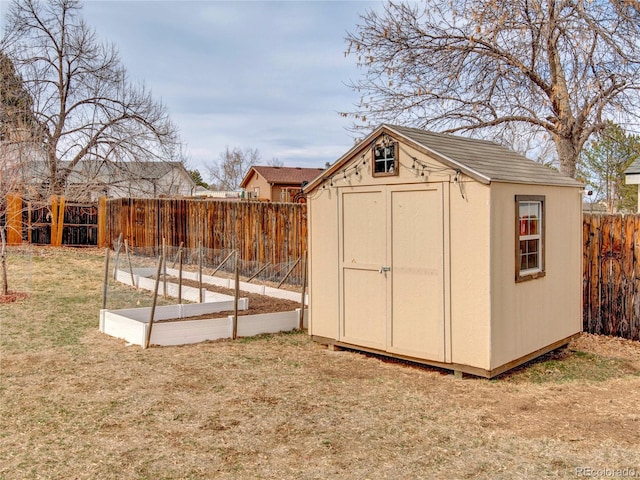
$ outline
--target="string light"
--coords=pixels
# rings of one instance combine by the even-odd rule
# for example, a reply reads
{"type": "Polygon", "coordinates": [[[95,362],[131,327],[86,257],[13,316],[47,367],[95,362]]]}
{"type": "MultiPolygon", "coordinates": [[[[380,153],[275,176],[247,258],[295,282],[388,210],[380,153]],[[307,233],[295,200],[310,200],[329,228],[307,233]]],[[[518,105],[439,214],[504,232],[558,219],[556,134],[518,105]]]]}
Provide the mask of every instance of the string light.
{"type": "MultiPolygon", "coordinates": [[[[397,166],[401,169],[403,168],[411,171],[412,174],[418,175],[428,182],[429,177],[432,173],[449,175],[453,175],[452,183],[458,184],[462,198],[466,200],[462,179],[462,175],[461,171],[427,159],[421,160],[403,148],[401,144],[397,144],[399,152],[403,152],[407,158],[411,158],[412,162],[410,168],[398,160],[397,166]]],[[[367,154],[373,151],[374,148],[385,148],[393,144],[393,140],[386,133],[376,139],[370,143],[368,148],[365,152],[361,154],[359,161],[354,165],[346,166],[342,169],[342,178],[346,184],[353,172],[359,180],[363,178],[360,174],[360,168],[366,166],[368,162],[367,154]]],[[[333,176],[323,178],[322,190],[326,190],[327,184],[331,188],[335,186],[332,178],[340,172],[335,172],[333,176]]]]}
{"type": "Polygon", "coordinates": [[[462,183],[459,178],[461,173],[459,169],[455,171],[454,184],[458,185],[462,199],[466,199],[464,192],[463,184],[462,183]]]}

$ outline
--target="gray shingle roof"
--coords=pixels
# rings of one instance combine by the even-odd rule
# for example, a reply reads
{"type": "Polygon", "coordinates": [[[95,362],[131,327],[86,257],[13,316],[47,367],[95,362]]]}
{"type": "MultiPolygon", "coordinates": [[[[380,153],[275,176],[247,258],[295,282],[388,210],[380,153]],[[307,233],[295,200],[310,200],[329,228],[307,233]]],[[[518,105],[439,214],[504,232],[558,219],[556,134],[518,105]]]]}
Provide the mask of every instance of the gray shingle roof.
{"type": "Polygon", "coordinates": [[[412,128],[389,125],[384,125],[390,130],[412,141],[435,154],[438,159],[454,169],[458,168],[464,173],[483,183],[496,182],[554,185],[581,186],[580,182],[572,178],[565,176],[554,170],[529,159],[520,154],[493,142],[463,137],[447,134],[436,133],[412,128]]]}
{"type": "Polygon", "coordinates": [[[305,190],[309,191],[319,185],[321,178],[327,178],[337,171],[356,154],[384,133],[404,139],[406,143],[426,152],[435,159],[453,170],[458,170],[469,177],[484,184],[497,182],[582,187],[581,183],[556,171],[496,143],[448,134],[436,133],[414,128],[383,124],[343,156],[322,175],[309,185],[305,190]]]}
{"type": "MultiPolygon", "coordinates": [[[[184,173],[185,181],[195,184],[181,162],[173,161],[146,161],[124,162],[107,162],[96,160],[89,160],[85,159],[78,162],[69,176],[69,181],[76,182],[82,182],[87,180],[87,178],[97,179],[98,178],[107,183],[113,183],[119,180],[136,179],[157,180],[168,174],[173,170],[184,173]]],[[[61,167],[69,168],[69,162],[60,162],[61,167]]]]}

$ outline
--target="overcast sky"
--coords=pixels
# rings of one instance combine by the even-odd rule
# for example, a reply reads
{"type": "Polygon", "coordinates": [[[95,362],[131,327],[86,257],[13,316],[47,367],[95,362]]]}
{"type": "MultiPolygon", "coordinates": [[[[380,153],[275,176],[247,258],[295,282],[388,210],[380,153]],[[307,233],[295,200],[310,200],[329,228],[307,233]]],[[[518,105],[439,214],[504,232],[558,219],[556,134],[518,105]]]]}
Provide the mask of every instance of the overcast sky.
{"type": "Polygon", "coordinates": [[[123,1],[89,0],[84,3],[84,19],[94,27],[100,39],[113,42],[119,49],[123,64],[132,79],[144,82],[168,108],[172,118],[179,127],[190,159],[189,167],[199,169],[207,180],[206,163],[219,158],[225,147],[257,148],[264,162],[276,157],[287,166],[321,167],[336,160],[353,145],[353,135],[345,129],[351,122],[339,116],[338,112],[352,109],[359,96],[344,84],[359,76],[354,57],[344,57],[346,31],[354,31],[360,15],[368,8],[380,8],[380,2],[348,1],[232,1],[123,1]]]}

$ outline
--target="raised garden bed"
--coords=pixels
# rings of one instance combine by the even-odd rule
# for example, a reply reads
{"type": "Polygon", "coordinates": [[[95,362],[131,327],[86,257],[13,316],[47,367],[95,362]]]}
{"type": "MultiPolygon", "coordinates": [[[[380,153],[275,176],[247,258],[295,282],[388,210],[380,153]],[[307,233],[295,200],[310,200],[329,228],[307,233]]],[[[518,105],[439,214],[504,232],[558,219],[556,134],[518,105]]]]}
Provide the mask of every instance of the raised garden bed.
{"type": "MultiPolygon", "coordinates": [[[[191,305],[174,305],[157,308],[149,344],[162,346],[190,344],[233,337],[233,315],[216,318],[204,318],[192,319],[189,315],[179,316],[185,313],[185,307],[196,306],[212,306],[216,304],[195,304],[191,305]]],[[[144,348],[146,344],[146,338],[149,326],[150,308],[134,308],[136,309],[106,310],[101,310],[100,317],[100,331],[109,335],[126,340],[130,344],[139,345],[144,348]]],[[[300,308],[293,311],[238,316],[237,335],[243,337],[294,330],[299,326],[300,308]]],[[[305,328],[307,315],[305,311],[305,328]]]]}
{"type": "MultiPolygon", "coordinates": [[[[156,307],[151,331],[150,344],[164,346],[189,344],[233,337],[233,321],[234,297],[223,290],[232,286],[230,280],[203,275],[202,283],[208,287],[203,289],[204,303],[181,304],[156,307]]],[[[238,315],[237,328],[237,335],[241,337],[299,329],[301,309],[294,306],[300,304],[301,294],[275,288],[241,282],[240,288],[248,297],[239,298],[238,307],[243,313],[238,315]],[[255,308],[256,314],[251,314],[249,308],[250,299],[255,308]],[[265,302],[259,295],[273,297],[272,301],[265,302]]],[[[123,339],[131,344],[145,347],[150,321],[151,309],[147,307],[115,310],[100,310],[100,331],[114,337],[123,339]]],[[[134,269],[133,273],[120,270],[116,272],[116,279],[122,283],[153,291],[156,281],[149,277],[155,274],[154,269],[134,269]]],[[[182,298],[192,301],[198,301],[201,290],[192,286],[197,279],[197,274],[184,272],[183,277],[189,285],[182,285],[182,298]]],[[[168,296],[177,297],[178,285],[167,281],[166,290],[168,296]]],[[[178,270],[168,269],[167,275],[178,275],[178,270]]],[[[159,282],[159,291],[164,291],[164,283],[159,282]]],[[[305,328],[307,315],[305,310],[304,323],[305,328]]]]}

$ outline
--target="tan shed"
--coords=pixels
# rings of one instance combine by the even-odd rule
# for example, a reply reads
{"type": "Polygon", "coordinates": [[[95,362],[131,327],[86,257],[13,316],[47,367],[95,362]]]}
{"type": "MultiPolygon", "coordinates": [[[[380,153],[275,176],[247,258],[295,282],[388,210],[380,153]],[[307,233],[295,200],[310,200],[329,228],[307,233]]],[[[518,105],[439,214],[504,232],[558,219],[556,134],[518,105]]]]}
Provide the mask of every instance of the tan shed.
{"type": "Polygon", "coordinates": [[[564,344],[581,331],[582,184],[494,143],[383,124],[305,188],[308,202],[310,269],[310,335],[321,343],[380,353],[490,378],[564,344]]]}

